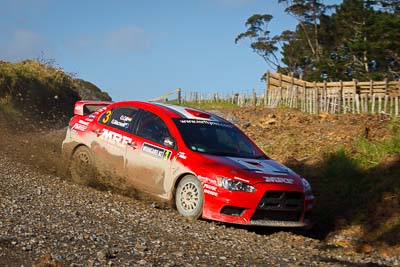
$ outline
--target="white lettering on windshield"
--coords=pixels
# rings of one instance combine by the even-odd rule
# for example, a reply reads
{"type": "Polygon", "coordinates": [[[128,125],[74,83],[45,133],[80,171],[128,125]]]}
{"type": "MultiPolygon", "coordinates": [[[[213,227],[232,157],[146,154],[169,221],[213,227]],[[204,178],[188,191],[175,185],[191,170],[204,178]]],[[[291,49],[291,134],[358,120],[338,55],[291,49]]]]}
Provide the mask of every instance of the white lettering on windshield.
{"type": "Polygon", "coordinates": [[[212,126],[218,126],[232,128],[232,125],[231,125],[224,123],[214,121],[204,120],[181,120],[179,121],[183,124],[204,124],[212,126]]]}

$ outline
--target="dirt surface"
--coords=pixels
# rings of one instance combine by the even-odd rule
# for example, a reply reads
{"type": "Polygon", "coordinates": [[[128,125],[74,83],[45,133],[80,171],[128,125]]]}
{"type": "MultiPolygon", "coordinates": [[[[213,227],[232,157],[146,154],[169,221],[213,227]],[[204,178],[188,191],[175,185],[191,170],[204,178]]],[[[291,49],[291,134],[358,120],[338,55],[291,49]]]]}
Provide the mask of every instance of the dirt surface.
{"type": "Polygon", "coordinates": [[[314,162],[320,159],[321,153],[336,149],[340,146],[350,146],[352,142],[363,135],[370,140],[379,140],[390,137],[390,132],[385,125],[391,118],[387,116],[360,114],[349,114],[335,115],[327,113],[316,115],[306,114],[296,110],[280,109],[271,109],[247,107],[249,108],[234,109],[227,111],[223,111],[228,119],[232,118],[244,131],[247,134],[271,157],[281,162],[289,161],[293,159],[304,162],[314,162]]]}
{"type": "MultiPolygon", "coordinates": [[[[283,266],[400,266],[400,255],[381,254],[377,249],[366,244],[356,251],[349,246],[357,238],[351,239],[344,233],[331,235],[330,239],[319,239],[307,237],[304,233],[282,229],[242,227],[200,220],[189,222],[181,218],[176,211],[151,200],[125,196],[112,190],[103,190],[76,185],[58,172],[65,163],[61,161],[60,151],[65,129],[42,129],[24,134],[3,124],[0,129],[0,266],[89,266],[283,266]]],[[[283,162],[311,163],[319,160],[322,152],[350,142],[362,135],[374,139],[388,138],[389,133],[384,124],[389,118],[377,116],[343,115],[339,117],[325,114],[313,116],[294,111],[246,108],[242,109],[217,111],[235,122],[259,144],[273,158],[283,162]]]]}

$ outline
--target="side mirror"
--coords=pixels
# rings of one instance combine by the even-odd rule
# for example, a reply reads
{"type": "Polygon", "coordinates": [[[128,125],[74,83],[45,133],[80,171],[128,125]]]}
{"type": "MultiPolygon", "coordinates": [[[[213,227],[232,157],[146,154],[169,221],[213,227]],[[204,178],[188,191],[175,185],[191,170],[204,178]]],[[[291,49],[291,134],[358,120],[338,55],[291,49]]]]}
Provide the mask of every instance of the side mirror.
{"type": "Polygon", "coordinates": [[[175,140],[171,137],[165,137],[163,141],[164,146],[171,148],[175,148],[175,140]]]}

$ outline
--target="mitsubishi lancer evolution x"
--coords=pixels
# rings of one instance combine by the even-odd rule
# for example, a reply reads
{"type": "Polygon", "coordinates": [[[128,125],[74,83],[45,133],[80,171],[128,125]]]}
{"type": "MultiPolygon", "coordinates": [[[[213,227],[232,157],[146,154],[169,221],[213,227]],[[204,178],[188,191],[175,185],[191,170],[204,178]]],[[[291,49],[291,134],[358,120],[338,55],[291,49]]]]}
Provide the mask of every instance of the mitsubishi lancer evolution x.
{"type": "Polygon", "coordinates": [[[309,182],[287,167],[271,159],[248,137],[235,125],[224,119],[211,113],[196,109],[160,103],[136,101],[111,102],[91,101],[79,101],[75,103],[74,116],[70,121],[66,136],[62,146],[64,155],[68,160],[68,169],[73,180],[77,182],[87,184],[100,181],[120,187],[138,190],[175,204],[176,208],[181,215],[190,219],[201,218],[237,224],[269,226],[304,227],[309,223],[308,218],[315,201],[309,182]]]}

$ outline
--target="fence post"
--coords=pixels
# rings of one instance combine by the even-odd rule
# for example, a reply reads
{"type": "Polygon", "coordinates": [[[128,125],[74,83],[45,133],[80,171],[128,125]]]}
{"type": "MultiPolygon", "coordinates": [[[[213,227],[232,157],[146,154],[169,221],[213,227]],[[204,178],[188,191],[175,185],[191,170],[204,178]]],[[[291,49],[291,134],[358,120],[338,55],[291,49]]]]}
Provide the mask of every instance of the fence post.
{"type": "Polygon", "coordinates": [[[388,79],[386,78],[384,79],[385,85],[385,95],[389,94],[388,93],[389,87],[388,79]]]}
{"type": "Polygon", "coordinates": [[[353,93],[351,106],[353,109],[353,113],[356,113],[356,108],[357,106],[356,101],[357,87],[357,83],[355,79],[353,79],[353,91],[354,89],[353,93]]]}
{"type": "Polygon", "coordinates": [[[385,113],[386,115],[387,109],[388,100],[389,88],[388,79],[386,78],[384,79],[385,85],[385,89],[384,100],[384,104],[383,113],[385,113]]]}
{"type": "Polygon", "coordinates": [[[370,79],[370,95],[374,94],[373,93],[373,81],[374,80],[370,79]]]}
{"type": "Polygon", "coordinates": [[[328,81],[324,80],[322,97],[323,109],[324,112],[328,112],[329,107],[328,106],[328,101],[327,86],[327,82],[328,81]]]}
{"type": "Polygon", "coordinates": [[[341,112],[341,106],[343,101],[342,101],[344,97],[343,90],[343,82],[344,81],[340,80],[340,85],[338,104],[338,114],[342,113],[341,112]]]}
{"type": "Polygon", "coordinates": [[[239,105],[239,93],[235,93],[234,96],[234,103],[235,105],[239,105]]]}
{"type": "Polygon", "coordinates": [[[270,84],[270,74],[268,71],[266,74],[266,86],[264,94],[264,106],[267,107],[268,105],[268,95],[270,84]]]}
{"type": "Polygon", "coordinates": [[[301,110],[304,112],[306,112],[306,90],[307,86],[306,82],[304,82],[303,87],[301,99],[301,110]]]}
{"type": "Polygon", "coordinates": [[[294,75],[292,71],[291,73],[291,87],[295,86],[294,85],[294,75]]]}
{"type": "Polygon", "coordinates": [[[356,104],[357,114],[360,114],[360,96],[359,94],[355,94],[355,100],[356,104]]]}
{"type": "MultiPolygon", "coordinates": [[[[373,91],[373,81],[371,78],[370,83],[370,90],[369,94],[371,98],[372,104],[371,109],[371,113],[374,114],[375,102],[375,97],[373,91]]],[[[368,99],[367,101],[367,114],[368,112],[368,99]]]]}
{"type": "Polygon", "coordinates": [[[182,92],[181,88],[179,88],[177,89],[178,99],[178,105],[181,105],[182,103],[182,99],[181,90],[182,92]]]}
{"type": "Polygon", "coordinates": [[[358,81],[357,79],[353,79],[354,85],[354,89],[355,99],[356,97],[355,102],[356,102],[355,105],[356,110],[359,115],[360,111],[360,93],[358,89],[358,81]]]}
{"type": "Polygon", "coordinates": [[[315,102],[314,106],[315,108],[315,114],[319,114],[319,88],[314,80],[313,85],[314,86],[316,95],[314,100],[315,102]]]}
{"type": "Polygon", "coordinates": [[[285,105],[286,107],[290,107],[290,100],[291,96],[290,98],[291,93],[294,89],[294,74],[295,73],[291,72],[290,79],[291,84],[289,88],[288,86],[286,89],[286,96],[285,105]]]}
{"type": "Polygon", "coordinates": [[[256,106],[257,104],[257,98],[255,89],[253,89],[252,96],[252,102],[253,106],[256,106]]]}

